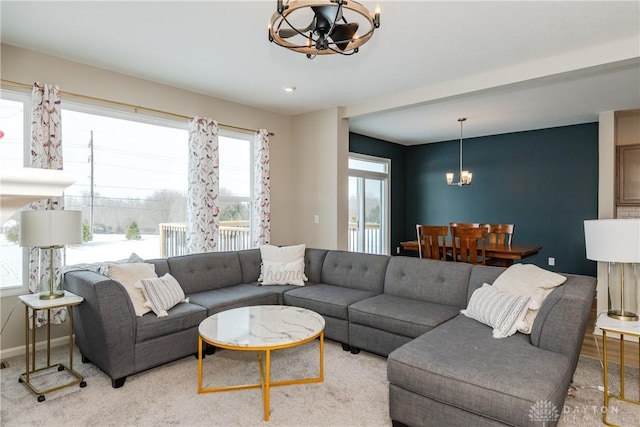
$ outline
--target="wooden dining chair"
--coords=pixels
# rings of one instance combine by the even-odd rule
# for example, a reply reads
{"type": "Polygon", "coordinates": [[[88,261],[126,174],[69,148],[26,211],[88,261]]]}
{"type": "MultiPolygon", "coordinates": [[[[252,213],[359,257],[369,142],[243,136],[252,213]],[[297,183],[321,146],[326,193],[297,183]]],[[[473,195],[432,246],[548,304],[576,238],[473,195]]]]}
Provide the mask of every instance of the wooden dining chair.
{"type": "Polygon", "coordinates": [[[485,244],[487,233],[487,227],[470,227],[457,226],[451,227],[453,250],[453,261],[475,264],[486,264],[485,244]]]}
{"type": "Polygon", "coordinates": [[[510,246],[512,242],[512,238],[515,228],[514,224],[488,224],[488,230],[487,239],[489,245],[495,245],[497,244],[510,246]]]}
{"type": "Polygon", "coordinates": [[[437,226],[416,224],[416,226],[419,255],[420,258],[426,258],[440,260],[445,260],[446,254],[446,237],[448,233],[448,226],[437,226]]]}
{"type": "Polygon", "coordinates": [[[448,225],[451,227],[479,227],[484,224],[478,223],[462,223],[452,222],[448,225]]]}
{"type": "MultiPolygon", "coordinates": [[[[511,246],[513,233],[515,228],[514,224],[488,224],[487,244],[490,246],[493,245],[498,245],[511,246]]],[[[485,265],[508,266],[504,259],[497,259],[488,257],[485,261],[485,265]]]]}

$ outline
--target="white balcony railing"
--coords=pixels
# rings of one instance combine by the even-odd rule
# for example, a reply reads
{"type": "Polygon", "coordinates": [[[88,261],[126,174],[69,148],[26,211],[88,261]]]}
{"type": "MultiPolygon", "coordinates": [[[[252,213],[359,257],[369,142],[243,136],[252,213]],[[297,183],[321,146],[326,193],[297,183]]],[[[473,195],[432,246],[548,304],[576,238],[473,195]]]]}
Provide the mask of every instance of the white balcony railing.
{"type": "Polygon", "coordinates": [[[364,239],[363,243],[359,244],[359,231],[355,222],[349,222],[348,237],[348,250],[354,252],[361,252],[375,254],[384,254],[383,239],[382,230],[379,223],[366,223],[364,230],[364,239]]]}
{"type": "MultiPolygon", "coordinates": [[[[218,251],[234,251],[252,248],[248,221],[222,221],[220,225],[218,247],[218,251]]],[[[186,254],[186,223],[159,223],[160,233],[161,257],[167,257],[186,254]]],[[[357,251],[375,254],[380,254],[384,253],[382,231],[379,223],[366,223],[364,231],[364,247],[359,249],[358,240],[358,230],[356,224],[350,222],[348,232],[348,251],[357,251]]]]}
{"type": "MultiPolygon", "coordinates": [[[[222,221],[220,227],[219,232],[218,251],[234,251],[248,249],[252,246],[248,221],[222,221]]],[[[186,223],[159,223],[160,235],[161,257],[168,257],[186,254],[186,223]]]]}

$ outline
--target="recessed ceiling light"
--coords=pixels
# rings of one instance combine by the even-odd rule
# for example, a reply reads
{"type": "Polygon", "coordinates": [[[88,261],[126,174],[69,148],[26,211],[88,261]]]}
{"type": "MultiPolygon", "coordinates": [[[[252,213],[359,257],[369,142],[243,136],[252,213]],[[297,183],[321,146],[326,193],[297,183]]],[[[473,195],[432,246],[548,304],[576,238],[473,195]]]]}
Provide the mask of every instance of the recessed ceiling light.
{"type": "Polygon", "coordinates": [[[294,86],[283,86],[282,88],[285,92],[290,93],[295,91],[296,89],[296,87],[294,86]]]}

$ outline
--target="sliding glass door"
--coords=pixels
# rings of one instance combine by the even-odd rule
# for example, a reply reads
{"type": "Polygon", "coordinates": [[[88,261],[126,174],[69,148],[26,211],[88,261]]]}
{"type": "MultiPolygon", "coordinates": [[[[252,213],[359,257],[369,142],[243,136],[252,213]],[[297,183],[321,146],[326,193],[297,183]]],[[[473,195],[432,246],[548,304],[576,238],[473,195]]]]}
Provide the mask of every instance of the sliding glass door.
{"type": "Polygon", "coordinates": [[[350,251],[377,254],[389,254],[389,178],[390,160],[368,156],[351,154],[349,160],[349,235],[348,242],[350,251]]]}

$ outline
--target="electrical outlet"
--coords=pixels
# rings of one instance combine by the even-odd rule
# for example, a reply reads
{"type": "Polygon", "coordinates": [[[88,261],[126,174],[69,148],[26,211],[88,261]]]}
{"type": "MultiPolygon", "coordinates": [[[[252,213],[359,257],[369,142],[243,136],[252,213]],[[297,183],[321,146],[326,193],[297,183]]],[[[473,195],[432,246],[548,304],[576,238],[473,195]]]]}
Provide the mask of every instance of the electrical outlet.
{"type": "Polygon", "coordinates": [[[317,215],[314,215],[313,219],[315,224],[319,224],[319,215],[315,214],[317,215]]]}
{"type": "Polygon", "coordinates": [[[396,249],[396,253],[399,254],[400,254],[400,247],[397,247],[396,249]]]}
{"type": "Polygon", "coordinates": [[[555,266],[555,258],[551,257],[549,257],[548,260],[548,265],[551,266],[555,266]]]}

